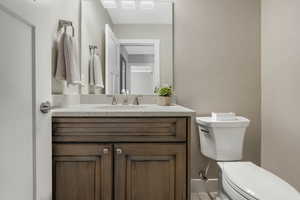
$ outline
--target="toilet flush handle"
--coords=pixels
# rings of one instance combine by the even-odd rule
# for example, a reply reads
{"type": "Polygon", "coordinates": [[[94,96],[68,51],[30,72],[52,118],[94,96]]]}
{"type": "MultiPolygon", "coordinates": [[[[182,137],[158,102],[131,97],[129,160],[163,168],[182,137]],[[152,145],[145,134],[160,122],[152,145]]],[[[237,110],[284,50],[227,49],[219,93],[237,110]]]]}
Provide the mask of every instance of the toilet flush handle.
{"type": "Polygon", "coordinates": [[[201,128],[200,130],[205,136],[209,136],[209,130],[201,128]]]}

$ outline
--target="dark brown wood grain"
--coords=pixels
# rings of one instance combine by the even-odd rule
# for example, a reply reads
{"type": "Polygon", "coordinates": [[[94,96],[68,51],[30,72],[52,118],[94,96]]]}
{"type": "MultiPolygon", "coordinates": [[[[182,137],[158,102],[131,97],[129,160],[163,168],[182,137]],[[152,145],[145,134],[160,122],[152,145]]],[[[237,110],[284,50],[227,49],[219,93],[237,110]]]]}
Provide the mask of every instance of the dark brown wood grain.
{"type": "Polygon", "coordinates": [[[187,124],[186,128],[187,138],[186,146],[187,144],[186,159],[187,166],[186,170],[186,174],[187,190],[187,199],[190,200],[191,200],[191,142],[192,126],[193,128],[192,123],[194,123],[194,118],[187,118],[187,124]]]}
{"type": "Polygon", "coordinates": [[[122,117],[118,118],[90,117],[53,117],[53,200],[190,200],[190,174],[191,160],[190,153],[191,127],[192,119],[188,117],[150,117],[142,118],[122,117]],[[106,148],[110,151],[104,153],[106,148]]]}
{"type": "Polygon", "coordinates": [[[112,200],[112,145],[88,144],[53,144],[53,200],[112,200]],[[104,153],[104,148],[110,149],[107,153],[104,153]]]}
{"type": "Polygon", "coordinates": [[[166,141],[175,142],[182,142],[186,141],[186,118],[75,118],[55,117],[53,120],[53,141],[58,142],[109,142],[107,141],[116,142],[137,141],[144,142],[168,142],[166,141]]]}
{"type": "Polygon", "coordinates": [[[115,153],[115,200],[141,200],[139,199],[148,200],[186,200],[186,144],[117,144],[115,146],[115,150],[120,149],[122,150],[122,154],[115,153]]]}

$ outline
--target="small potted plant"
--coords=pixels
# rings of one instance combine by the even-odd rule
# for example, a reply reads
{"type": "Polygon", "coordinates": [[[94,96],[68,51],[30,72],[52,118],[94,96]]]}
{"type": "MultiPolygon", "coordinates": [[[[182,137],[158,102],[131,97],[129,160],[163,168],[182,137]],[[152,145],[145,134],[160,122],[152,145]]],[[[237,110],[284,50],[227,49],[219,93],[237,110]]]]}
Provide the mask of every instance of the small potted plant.
{"type": "Polygon", "coordinates": [[[170,86],[166,86],[168,87],[162,87],[157,89],[156,92],[158,96],[157,99],[157,104],[161,106],[170,106],[172,101],[172,87],[170,86]]]}

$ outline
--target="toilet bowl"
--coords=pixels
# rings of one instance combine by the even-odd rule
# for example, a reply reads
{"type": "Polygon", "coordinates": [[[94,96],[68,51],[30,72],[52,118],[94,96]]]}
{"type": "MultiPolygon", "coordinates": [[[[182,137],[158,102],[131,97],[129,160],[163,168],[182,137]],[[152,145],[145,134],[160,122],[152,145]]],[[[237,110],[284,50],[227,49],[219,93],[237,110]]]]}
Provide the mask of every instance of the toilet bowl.
{"type": "Polygon", "coordinates": [[[270,172],[250,162],[217,162],[220,169],[221,184],[223,195],[227,196],[231,200],[294,200],[300,200],[300,193],[291,186],[289,184],[270,172]]]}
{"type": "Polygon", "coordinates": [[[241,117],[237,117],[233,120],[229,121],[218,121],[210,117],[200,117],[196,119],[199,130],[201,149],[202,154],[211,159],[217,161],[219,168],[219,190],[217,200],[300,200],[300,193],[289,184],[270,172],[250,162],[240,162],[242,155],[244,139],[246,129],[250,122],[248,119],[241,117]]]}

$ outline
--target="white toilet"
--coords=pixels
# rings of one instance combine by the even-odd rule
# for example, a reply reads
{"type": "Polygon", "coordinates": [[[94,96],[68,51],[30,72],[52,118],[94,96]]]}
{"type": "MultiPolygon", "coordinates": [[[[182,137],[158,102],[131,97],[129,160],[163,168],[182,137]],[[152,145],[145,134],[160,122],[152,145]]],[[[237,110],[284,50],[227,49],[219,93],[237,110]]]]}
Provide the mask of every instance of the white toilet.
{"type": "Polygon", "coordinates": [[[201,151],[205,156],[211,159],[216,160],[220,169],[219,178],[219,194],[217,199],[224,200],[300,200],[300,193],[287,183],[273,174],[250,162],[239,162],[242,158],[244,138],[246,130],[250,122],[248,119],[241,117],[234,117],[234,119],[222,121],[221,120],[217,120],[211,117],[198,117],[196,120],[198,125],[200,137],[201,151]]]}

